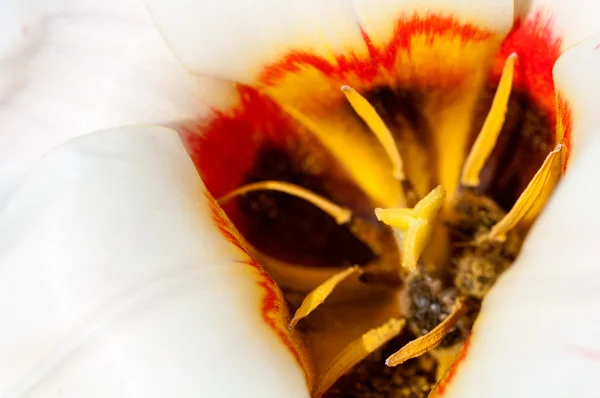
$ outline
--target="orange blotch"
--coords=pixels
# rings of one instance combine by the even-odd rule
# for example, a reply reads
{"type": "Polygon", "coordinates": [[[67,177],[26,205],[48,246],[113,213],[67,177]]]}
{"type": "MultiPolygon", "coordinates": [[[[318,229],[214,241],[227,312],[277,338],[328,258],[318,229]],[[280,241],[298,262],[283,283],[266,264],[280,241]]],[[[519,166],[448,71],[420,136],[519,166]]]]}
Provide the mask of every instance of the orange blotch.
{"type": "MultiPolygon", "coordinates": [[[[427,45],[432,45],[437,38],[456,39],[462,44],[469,42],[483,42],[493,37],[495,33],[469,24],[461,23],[451,16],[442,16],[433,14],[423,15],[403,16],[397,20],[392,37],[386,44],[379,48],[375,46],[366,32],[361,28],[362,37],[367,49],[367,56],[352,53],[338,54],[333,62],[317,55],[300,50],[292,50],[281,60],[271,65],[265,67],[258,81],[267,86],[272,86],[277,84],[288,74],[298,73],[302,68],[311,67],[319,71],[329,78],[342,82],[352,82],[357,78],[362,83],[367,84],[372,83],[385,72],[389,73],[395,70],[400,52],[411,53],[412,39],[416,37],[427,37],[427,45]]],[[[427,86],[431,84],[431,79],[436,80],[433,72],[439,71],[439,65],[431,65],[434,70],[426,76],[416,76],[418,81],[413,83],[427,86]]],[[[463,76],[454,76],[455,79],[462,79],[463,76]]],[[[451,81],[454,77],[450,76],[446,81],[451,81]]],[[[395,76],[400,79],[404,76],[395,76]]]]}
{"type": "Polygon", "coordinates": [[[492,68],[492,79],[497,81],[501,75],[506,58],[514,51],[519,55],[515,70],[513,87],[528,93],[536,104],[546,112],[552,125],[556,123],[555,90],[552,72],[555,63],[561,53],[562,38],[555,35],[552,30],[554,22],[552,19],[543,19],[540,13],[536,13],[533,17],[524,22],[517,21],[503,43],[492,68]]]}
{"type": "Polygon", "coordinates": [[[470,348],[471,340],[471,335],[467,340],[466,340],[460,353],[452,365],[443,377],[437,384],[429,397],[442,397],[446,392],[448,387],[455,377],[457,373],[459,366],[463,363],[466,358],[470,348]]]}
{"type": "Polygon", "coordinates": [[[300,350],[301,343],[289,333],[287,326],[290,320],[290,316],[281,291],[273,279],[264,271],[260,265],[250,254],[246,248],[242,238],[212,195],[210,193],[206,193],[211,214],[213,220],[224,237],[245,254],[243,264],[252,267],[258,275],[258,285],[264,293],[260,309],[261,316],[264,322],[275,334],[293,356],[302,369],[303,369],[307,379],[307,383],[311,383],[311,375],[309,363],[300,350]]]}
{"type": "Polygon", "coordinates": [[[229,192],[243,183],[244,176],[253,164],[258,150],[266,143],[274,147],[282,149],[297,139],[297,125],[286,116],[275,102],[254,89],[241,85],[237,88],[240,100],[240,104],[227,113],[215,110],[214,115],[207,126],[200,127],[200,134],[186,127],[182,128],[181,133],[184,142],[202,178],[208,189],[214,196],[219,197],[229,192]]]}
{"type": "Polygon", "coordinates": [[[557,138],[562,141],[564,147],[563,170],[567,170],[571,149],[571,141],[573,124],[572,113],[572,109],[570,104],[562,93],[558,91],[556,99],[556,110],[558,118],[557,123],[557,138]]]}

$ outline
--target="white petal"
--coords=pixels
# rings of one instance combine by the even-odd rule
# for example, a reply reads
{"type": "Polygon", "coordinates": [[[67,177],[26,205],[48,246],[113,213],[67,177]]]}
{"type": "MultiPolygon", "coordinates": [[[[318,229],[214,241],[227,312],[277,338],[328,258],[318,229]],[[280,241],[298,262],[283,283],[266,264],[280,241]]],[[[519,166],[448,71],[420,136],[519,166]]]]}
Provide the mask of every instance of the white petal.
{"type": "Polygon", "coordinates": [[[10,20],[11,24],[0,24],[0,33],[6,33],[0,46],[4,50],[0,56],[0,126],[0,200],[32,164],[51,148],[76,136],[94,131],[128,124],[155,123],[174,125],[181,121],[195,118],[207,111],[207,99],[217,98],[213,91],[220,88],[207,79],[194,78],[187,73],[167,48],[151,22],[143,5],[133,0],[101,1],[41,1],[11,2],[1,18],[10,20]],[[18,42],[8,43],[8,37],[19,38],[18,42]]]}
{"type": "Polygon", "coordinates": [[[515,11],[516,17],[522,20],[533,20],[538,15],[546,19],[551,20],[552,31],[561,39],[561,48],[565,50],[583,40],[595,34],[600,32],[600,26],[597,19],[600,15],[600,3],[595,0],[579,0],[575,1],[563,0],[515,0],[515,11]]]}
{"type": "Polygon", "coordinates": [[[4,397],[61,397],[65,398],[124,397],[307,397],[303,372],[279,339],[263,321],[259,310],[264,291],[258,284],[262,280],[256,269],[244,264],[247,255],[222,237],[211,216],[205,189],[175,132],[160,127],[130,127],[101,132],[78,139],[47,156],[22,183],[0,216],[0,319],[0,395],[4,397]]]}
{"type": "Polygon", "coordinates": [[[360,41],[360,34],[354,17],[352,3],[341,0],[323,2],[316,0],[295,2],[239,0],[224,3],[216,1],[202,2],[183,0],[170,1],[156,0],[145,0],[154,20],[170,47],[187,68],[194,72],[214,75],[248,83],[259,72],[263,63],[276,61],[287,52],[292,44],[305,50],[325,56],[345,48],[351,43],[360,41]]]}
{"type": "Polygon", "coordinates": [[[479,1],[475,7],[472,1],[464,0],[450,2],[441,0],[350,1],[340,0],[327,1],[307,0],[289,3],[276,0],[238,0],[225,3],[216,1],[204,2],[189,0],[145,0],[158,28],[164,36],[169,46],[189,70],[195,73],[210,74],[251,84],[265,65],[278,61],[292,49],[301,50],[334,61],[333,56],[351,51],[358,55],[367,55],[367,49],[359,28],[363,27],[375,44],[393,35],[394,23],[402,14],[411,16],[415,13],[427,14],[433,12],[456,17],[465,22],[470,22],[497,32],[506,32],[513,23],[513,1],[479,1]]]}
{"type": "MultiPolygon", "coordinates": [[[[555,65],[554,70],[557,91],[569,109],[562,110],[570,113],[571,127],[572,131],[570,139],[570,158],[576,157],[578,153],[584,146],[590,135],[596,132],[599,120],[598,113],[598,105],[600,101],[600,47],[600,33],[584,41],[571,49],[561,56],[555,65]]],[[[570,116],[566,113],[565,117],[570,116]]]]}
{"type": "Polygon", "coordinates": [[[594,396],[598,395],[597,376],[600,372],[600,273],[597,250],[600,233],[600,210],[598,206],[600,166],[600,140],[598,107],[600,88],[600,52],[596,49],[600,41],[600,35],[576,45],[560,58],[555,68],[556,86],[571,106],[573,121],[572,137],[575,145],[571,158],[572,164],[551,200],[532,230],[521,255],[509,271],[501,277],[485,301],[465,358],[459,365],[457,375],[451,382],[448,395],[463,398],[524,396],[557,397],[594,396]]]}

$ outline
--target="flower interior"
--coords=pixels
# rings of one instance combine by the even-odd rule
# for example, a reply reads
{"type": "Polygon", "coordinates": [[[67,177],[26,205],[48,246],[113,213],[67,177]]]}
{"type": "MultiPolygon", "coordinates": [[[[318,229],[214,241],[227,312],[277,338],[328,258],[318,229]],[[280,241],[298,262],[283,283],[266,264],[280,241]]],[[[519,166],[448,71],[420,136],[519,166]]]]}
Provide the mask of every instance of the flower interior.
{"type": "Polygon", "coordinates": [[[560,39],[551,36],[550,23],[538,17],[516,25],[506,37],[447,16],[433,15],[400,17],[392,37],[377,44],[363,31],[363,49],[325,58],[293,47],[281,60],[265,66],[254,85],[237,85],[238,102],[232,108],[215,110],[213,118],[198,126],[191,126],[183,132],[184,140],[207,186],[246,241],[251,252],[283,290],[292,312],[297,311],[289,327],[306,343],[315,377],[311,382],[314,395],[344,396],[346,386],[389,394],[392,388],[416,389],[425,397],[455,358],[468,336],[484,296],[517,256],[530,226],[541,210],[564,169],[569,143],[563,128],[556,128],[557,112],[551,69],[559,53],[560,39]],[[386,366],[405,367],[398,383],[386,366]],[[389,380],[366,388],[366,380],[389,380]]]}

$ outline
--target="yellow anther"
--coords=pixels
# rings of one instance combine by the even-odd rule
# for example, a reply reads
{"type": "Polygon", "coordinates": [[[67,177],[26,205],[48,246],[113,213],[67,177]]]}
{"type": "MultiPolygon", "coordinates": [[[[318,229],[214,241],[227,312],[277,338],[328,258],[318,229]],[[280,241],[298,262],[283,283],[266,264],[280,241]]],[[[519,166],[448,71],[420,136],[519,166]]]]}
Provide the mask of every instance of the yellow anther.
{"type": "Polygon", "coordinates": [[[387,154],[392,164],[394,177],[401,181],[405,179],[402,160],[397,148],[392,134],[371,104],[354,89],[346,85],[341,88],[347,99],[356,112],[369,127],[383,147],[387,154]]]}
{"type": "Polygon", "coordinates": [[[336,274],[318,286],[306,296],[301,305],[295,313],[289,325],[290,331],[299,321],[307,316],[326,300],[327,297],[331,294],[335,287],[345,279],[351,275],[362,272],[358,266],[353,266],[342,271],[336,274]]]}
{"type": "Polygon", "coordinates": [[[242,195],[250,192],[264,190],[271,190],[283,192],[303,199],[315,205],[325,212],[334,217],[338,224],[342,224],[346,223],[351,219],[352,213],[349,209],[339,206],[332,202],[302,187],[290,183],[279,181],[262,181],[242,186],[230,192],[218,200],[219,203],[223,203],[231,199],[236,196],[242,195]]]}
{"type": "Polygon", "coordinates": [[[544,191],[546,185],[551,179],[556,163],[561,161],[562,144],[558,144],[549,154],[542,165],[507,215],[493,227],[487,235],[483,239],[501,241],[506,240],[506,234],[522,220],[534,206],[544,191]]]}
{"type": "Polygon", "coordinates": [[[332,361],[318,382],[312,394],[313,397],[319,397],[329,389],[337,380],[370,354],[393,338],[399,335],[406,323],[404,319],[391,319],[383,325],[377,328],[371,329],[358,339],[354,341],[344,348],[332,361]]]}
{"type": "Polygon", "coordinates": [[[438,326],[428,333],[412,341],[390,356],[386,361],[386,365],[391,367],[399,365],[408,360],[420,356],[439,345],[448,333],[456,324],[467,308],[464,303],[464,299],[460,298],[456,300],[451,312],[438,326]]]}
{"type": "Polygon", "coordinates": [[[445,198],[445,191],[444,187],[440,185],[432,191],[425,197],[412,209],[376,209],[375,213],[378,219],[388,225],[400,231],[405,231],[402,244],[402,267],[409,272],[413,272],[416,268],[417,262],[420,255],[429,241],[437,219],[437,214],[443,203],[445,198]]]}
{"type": "Polygon", "coordinates": [[[506,60],[498,87],[494,97],[490,111],[487,116],[480,132],[468,156],[462,171],[461,183],[466,186],[478,186],[480,182],[479,177],[480,172],[493,149],[495,145],[504,123],[511,91],[514,72],[514,67],[517,57],[516,53],[512,53],[506,60]]]}

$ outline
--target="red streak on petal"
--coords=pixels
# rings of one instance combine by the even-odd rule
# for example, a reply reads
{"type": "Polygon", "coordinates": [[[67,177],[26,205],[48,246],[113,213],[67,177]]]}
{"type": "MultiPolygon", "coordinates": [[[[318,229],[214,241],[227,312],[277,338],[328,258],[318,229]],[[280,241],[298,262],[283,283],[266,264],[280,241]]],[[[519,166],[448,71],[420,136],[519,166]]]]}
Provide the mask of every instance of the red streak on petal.
{"type": "Polygon", "coordinates": [[[245,254],[245,259],[242,264],[252,267],[257,273],[259,278],[258,285],[264,293],[260,310],[263,321],[275,334],[293,356],[305,373],[309,382],[309,375],[307,363],[298,348],[298,343],[295,342],[287,330],[287,326],[289,322],[289,316],[287,308],[284,303],[283,296],[281,291],[273,279],[266,273],[255,259],[250,254],[242,242],[238,237],[239,236],[233,225],[229,220],[214,198],[210,193],[206,193],[212,218],[220,231],[226,239],[245,254]]]}
{"type": "Polygon", "coordinates": [[[559,123],[562,129],[562,141],[565,147],[564,154],[565,152],[563,166],[565,171],[566,170],[570,156],[571,148],[571,141],[573,125],[572,113],[572,109],[570,104],[562,93],[558,91],[557,96],[557,112],[559,123]]]}
{"type": "Polygon", "coordinates": [[[589,359],[596,361],[600,361],[600,350],[595,349],[591,349],[583,347],[573,346],[569,346],[569,350],[573,352],[579,356],[584,358],[589,359]]]}
{"type": "MultiPolygon", "coordinates": [[[[181,132],[182,137],[209,191],[217,197],[224,195],[243,183],[244,176],[254,163],[257,151],[266,143],[281,149],[293,147],[298,140],[298,127],[273,100],[246,86],[239,86],[238,91],[241,103],[227,113],[215,111],[214,116],[206,126],[198,126],[199,134],[191,128],[183,128],[181,132]]],[[[338,55],[333,63],[319,56],[298,50],[292,50],[281,60],[265,68],[259,80],[264,84],[275,84],[288,73],[294,73],[305,67],[314,67],[328,77],[336,78],[347,84],[347,76],[358,78],[367,83],[372,81],[386,71],[393,73],[400,51],[411,52],[411,38],[423,34],[431,44],[436,38],[443,37],[452,39],[457,38],[462,42],[474,41],[479,42],[493,37],[494,33],[471,25],[461,23],[452,17],[429,14],[424,16],[415,15],[411,17],[406,16],[398,19],[392,38],[384,46],[376,47],[366,31],[360,30],[369,55],[358,55],[351,52],[338,55]]],[[[465,77],[460,75],[445,78],[445,84],[458,84],[465,77]]],[[[436,82],[419,82],[430,85],[436,82]]]]}
{"type": "Polygon", "coordinates": [[[436,37],[457,38],[462,42],[479,42],[487,40],[494,36],[493,32],[468,24],[462,23],[450,16],[442,16],[434,14],[405,16],[398,18],[391,40],[380,48],[376,47],[366,32],[360,27],[363,40],[367,48],[368,56],[362,56],[352,53],[339,54],[335,56],[335,62],[331,62],[317,55],[299,50],[292,50],[279,61],[264,68],[259,81],[266,85],[276,85],[287,73],[296,73],[303,68],[310,67],[314,68],[331,78],[346,82],[350,76],[356,76],[363,82],[367,83],[371,82],[384,70],[389,72],[394,69],[397,57],[401,51],[410,53],[411,47],[411,39],[416,36],[425,35],[430,46],[436,37]]]}
{"type": "Polygon", "coordinates": [[[462,349],[460,353],[450,368],[444,376],[435,387],[434,394],[435,397],[442,397],[446,392],[448,387],[455,377],[457,373],[458,368],[464,361],[467,355],[470,348],[472,334],[465,342],[462,349]]]}
{"type": "Polygon", "coordinates": [[[183,128],[181,134],[190,154],[198,169],[202,178],[208,189],[215,197],[219,197],[229,192],[243,183],[243,178],[254,162],[258,150],[266,143],[274,147],[282,149],[294,141],[295,133],[297,126],[288,118],[277,104],[272,100],[253,89],[245,86],[238,86],[238,92],[241,103],[233,109],[231,114],[215,111],[215,115],[207,126],[200,127],[202,134],[198,134],[189,129],[183,128]]]}
{"type": "Polygon", "coordinates": [[[516,89],[520,89],[530,94],[532,98],[548,115],[552,124],[556,123],[555,91],[552,70],[555,63],[561,53],[562,38],[556,36],[552,30],[554,21],[550,19],[543,19],[540,13],[536,13],[525,22],[517,21],[502,45],[493,67],[492,78],[496,80],[500,77],[506,59],[511,53],[516,52],[518,56],[518,60],[513,84],[516,89]]]}
{"type": "Polygon", "coordinates": [[[594,50],[596,50],[600,49],[600,44],[597,44],[594,48],[594,50]]]}

